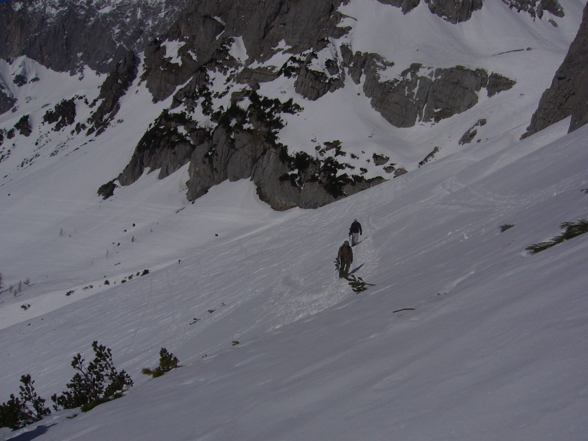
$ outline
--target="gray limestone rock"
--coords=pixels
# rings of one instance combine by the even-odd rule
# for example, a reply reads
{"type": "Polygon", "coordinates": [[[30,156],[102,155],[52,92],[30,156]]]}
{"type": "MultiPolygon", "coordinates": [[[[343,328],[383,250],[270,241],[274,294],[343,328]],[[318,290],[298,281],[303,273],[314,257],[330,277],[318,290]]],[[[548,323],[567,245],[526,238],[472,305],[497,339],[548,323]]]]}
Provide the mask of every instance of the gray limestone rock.
{"type": "Polygon", "coordinates": [[[63,100],[54,107],[54,109],[46,112],[42,119],[43,123],[54,124],[53,131],[61,131],[64,127],[72,125],[75,121],[76,115],[76,109],[75,98],[68,100],[63,100]]]}
{"type": "Polygon", "coordinates": [[[538,108],[533,115],[529,126],[523,138],[538,132],[551,125],[572,115],[570,131],[574,130],[588,122],[588,12],[588,4],[584,9],[582,22],[577,34],[569,49],[564,61],[557,71],[550,87],[543,94],[540,100],[538,108]]]}
{"type": "MultiPolygon", "coordinates": [[[[277,210],[285,210],[297,206],[305,208],[315,208],[383,182],[382,178],[367,180],[362,177],[338,173],[348,167],[331,157],[320,160],[298,154],[294,158],[288,155],[287,148],[277,142],[276,133],[284,126],[280,114],[297,112],[297,107],[290,100],[283,103],[276,99],[264,98],[251,90],[234,95],[234,101],[230,108],[223,112],[216,112],[213,117],[217,124],[213,130],[203,129],[185,113],[173,114],[165,111],[153,127],[140,140],[130,162],[116,180],[122,185],[129,185],[134,182],[146,171],[159,170],[158,178],[163,178],[189,162],[189,179],[187,183],[187,199],[193,200],[203,195],[213,186],[227,180],[251,179],[256,186],[260,198],[277,210]],[[244,110],[240,101],[246,98],[249,106],[244,110]]],[[[110,183],[101,187],[99,195],[107,198],[115,187],[110,183]]],[[[182,98],[189,100],[190,94],[185,90],[182,98]]]]}
{"type": "Polygon", "coordinates": [[[397,7],[401,8],[402,12],[405,14],[409,12],[417,6],[419,5],[420,1],[421,0],[378,0],[380,3],[387,4],[397,7]]]}
{"type": "Polygon", "coordinates": [[[303,97],[313,101],[318,99],[328,93],[336,90],[344,86],[344,77],[340,76],[329,77],[328,75],[323,72],[317,71],[310,69],[305,65],[301,69],[299,74],[295,82],[295,91],[303,97]]]}
{"type": "MultiPolygon", "coordinates": [[[[483,0],[424,0],[432,13],[437,15],[454,24],[466,21],[470,19],[473,12],[482,8],[483,4],[483,0]]],[[[387,4],[400,8],[405,15],[420,4],[420,0],[378,0],[380,3],[387,4]]]]}
{"type": "MultiPolygon", "coordinates": [[[[257,61],[262,62],[267,60],[276,53],[279,43],[284,41],[292,54],[300,54],[306,51],[320,50],[328,39],[342,36],[348,30],[337,27],[342,17],[336,10],[342,0],[299,0],[294,2],[287,0],[250,0],[246,2],[237,2],[230,0],[205,0],[190,4],[182,12],[177,20],[162,38],[151,43],[146,51],[145,61],[146,71],[143,77],[150,91],[156,100],[163,100],[175,91],[175,87],[185,83],[204,66],[215,66],[217,70],[236,68],[240,63],[229,55],[229,49],[235,38],[242,38],[248,56],[245,65],[257,61]],[[166,52],[165,41],[175,41],[180,42],[176,60],[172,60],[166,52]]],[[[309,82],[316,84],[309,73],[305,78],[309,82]]],[[[249,72],[241,79],[247,82],[246,75],[253,75],[249,72]]]]}
{"type": "Polygon", "coordinates": [[[431,12],[454,24],[469,20],[474,12],[481,9],[483,5],[483,0],[425,0],[431,12]]]}
{"type": "Polygon", "coordinates": [[[0,88],[0,114],[4,113],[11,109],[14,105],[16,103],[16,99],[5,89],[1,87],[0,88]]]}
{"type": "Polygon", "coordinates": [[[10,58],[25,55],[54,70],[61,71],[78,71],[85,65],[99,72],[106,73],[113,69],[130,49],[140,54],[151,39],[164,31],[179,13],[188,0],[161,0],[157,1],[141,0],[90,0],[82,2],[71,0],[30,0],[19,2],[9,2],[0,4],[0,29],[4,30],[0,35],[0,58],[10,58]]]}
{"type": "Polygon", "coordinates": [[[376,166],[381,166],[385,164],[389,161],[390,158],[387,156],[374,153],[372,156],[373,161],[376,166]]]}
{"type": "Polygon", "coordinates": [[[31,135],[32,131],[32,127],[30,122],[29,115],[24,115],[24,116],[20,118],[20,119],[14,127],[15,129],[19,131],[22,135],[27,137],[31,135]]]}
{"type": "Polygon", "coordinates": [[[457,66],[453,68],[443,69],[435,69],[433,80],[424,105],[424,111],[422,120],[426,122],[431,121],[437,122],[463,112],[473,107],[478,101],[478,92],[487,85],[488,77],[486,71],[482,69],[471,70],[461,66],[457,66]]]}
{"type": "Polygon", "coordinates": [[[106,129],[120,108],[119,100],[126,92],[137,76],[139,59],[131,50],[108,76],[101,86],[99,97],[97,99],[100,103],[89,119],[90,128],[88,134],[92,133],[95,131],[99,134],[106,129]]]}
{"type": "Polygon", "coordinates": [[[512,9],[516,9],[518,13],[522,11],[528,13],[533,17],[538,17],[540,20],[543,16],[545,10],[553,15],[558,17],[562,17],[565,15],[562,7],[558,0],[501,0],[512,9]]]}
{"type": "Polygon", "coordinates": [[[418,167],[420,167],[428,163],[433,160],[436,155],[440,150],[440,149],[437,145],[423,160],[419,162],[418,167]]]}
{"type": "Polygon", "coordinates": [[[237,75],[236,79],[237,83],[243,84],[247,84],[253,87],[259,83],[270,82],[278,78],[282,73],[270,67],[259,67],[254,69],[250,68],[245,68],[240,71],[237,75]]]}
{"type": "MultiPolygon", "coordinates": [[[[349,56],[348,52],[346,59],[352,62],[352,68],[362,66],[366,77],[364,84],[364,91],[367,97],[371,98],[372,107],[379,112],[393,125],[397,127],[413,127],[417,121],[436,122],[467,110],[474,106],[478,101],[478,92],[489,85],[488,75],[486,71],[482,69],[471,70],[460,66],[444,69],[427,69],[419,64],[414,64],[408,69],[403,72],[399,78],[381,82],[378,73],[382,63],[379,56],[369,54],[349,56]]],[[[498,93],[502,87],[495,86],[492,93],[498,93]]],[[[503,90],[507,87],[502,85],[503,90]]]]}
{"type": "Polygon", "coordinates": [[[483,126],[487,123],[486,119],[480,119],[469,129],[464,134],[460,139],[458,143],[462,145],[469,143],[470,143],[474,140],[477,135],[477,129],[475,128],[483,126]]]}
{"type": "Polygon", "coordinates": [[[129,163],[117,178],[118,182],[123,186],[132,184],[143,174],[146,169],[150,171],[159,170],[158,177],[161,179],[176,171],[190,161],[194,147],[190,139],[178,129],[187,125],[189,129],[193,128],[183,114],[172,114],[165,110],[155,123],[143,136],[139,142],[129,163]]]}
{"type": "Polygon", "coordinates": [[[488,96],[491,97],[503,91],[510,90],[517,82],[502,75],[493,72],[489,75],[487,87],[488,96]]]}

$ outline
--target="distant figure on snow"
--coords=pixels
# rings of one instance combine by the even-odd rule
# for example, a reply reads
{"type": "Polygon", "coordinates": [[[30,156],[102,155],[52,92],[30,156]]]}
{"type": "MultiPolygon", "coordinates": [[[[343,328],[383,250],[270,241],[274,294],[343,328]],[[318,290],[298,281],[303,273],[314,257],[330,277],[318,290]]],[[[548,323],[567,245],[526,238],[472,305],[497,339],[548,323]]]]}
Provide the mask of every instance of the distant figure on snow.
{"type": "Polygon", "coordinates": [[[359,237],[362,233],[362,228],[360,223],[359,223],[356,218],[351,225],[350,228],[349,233],[351,240],[351,246],[355,246],[358,242],[359,237]]]}
{"type": "Polygon", "coordinates": [[[345,241],[343,245],[340,248],[338,252],[337,260],[339,264],[339,278],[347,278],[351,263],[353,262],[353,252],[351,246],[349,245],[349,241],[345,241]]]}

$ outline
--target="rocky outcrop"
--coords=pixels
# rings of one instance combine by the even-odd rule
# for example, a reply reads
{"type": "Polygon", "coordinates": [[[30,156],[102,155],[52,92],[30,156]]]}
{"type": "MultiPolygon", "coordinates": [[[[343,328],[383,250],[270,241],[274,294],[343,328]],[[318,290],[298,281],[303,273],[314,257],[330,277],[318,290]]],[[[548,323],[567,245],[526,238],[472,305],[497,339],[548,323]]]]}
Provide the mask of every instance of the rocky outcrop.
{"type": "Polygon", "coordinates": [[[504,76],[493,72],[488,76],[488,81],[486,88],[489,98],[503,91],[510,90],[517,82],[504,76]]]}
{"type": "Polygon", "coordinates": [[[380,3],[387,4],[400,8],[401,8],[403,13],[405,14],[409,12],[417,6],[419,5],[420,1],[421,0],[378,0],[380,3]]]}
{"type": "Polygon", "coordinates": [[[16,99],[8,92],[6,88],[3,88],[0,83],[0,114],[4,113],[11,109],[14,105],[16,103],[16,99]]]}
{"type": "Polygon", "coordinates": [[[523,138],[527,137],[542,130],[547,127],[572,115],[570,130],[574,130],[588,122],[588,4],[584,9],[582,22],[578,32],[562,64],[557,71],[550,87],[543,94],[540,100],[538,108],[533,115],[529,126],[523,138]]]}
{"type": "MultiPolygon", "coordinates": [[[[475,11],[482,9],[484,0],[424,0],[431,12],[454,24],[464,22],[469,20],[475,11]]],[[[534,17],[542,18],[545,10],[555,16],[560,17],[564,16],[564,10],[558,0],[501,0],[511,8],[519,12],[523,11],[534,17]]],[[[390,5],[401,8],[405,14],[416,8],[420,4],[420,0],[377,0],[381,3],[390,5]]]]}
{"type": "Polygon", "coordinates": [[[318,99],[328,93],[333,92],[340,88],[344,87],[344,74],[339,68],[335,60],[330,60],[325,67],[328,72],[319,71],[311,69],[307,60],[300,70],[295,82],[295,91],[305,98],[313,101],[318,99]]]}
{"type": "Polygon", "coordinates": [[[14,128],[19,131],[22,135],[27,137],[31,135],[32,131],[32,127],[30,121],[29,115],[25,115],[15,124],[14,128]]]}
{"type": "Polygon", "coordinates": [[[102,133],[108,126],[120,108],[120,100],[125,94],[137,76],[138,70],[139,59],[134,52],[130,51],[108,76],[102,85],[97,99],[100,103],[89,119],[90,128],[88,134],[95,132],[98,134],[102,133]]]}
{"type": "Polygon", "coordinates": [[[519,12],[523,11],[528,13],[533,17],[537,17],[541,19],[543,17],[544,11],[547,11],[553,15],[559,17],[563,17],[565,14],[563,8],[558,0],[501,0],[511,8],[516,10],[519,12]]]}
{"type": "Polygon", "coordinates": [[[483,0],[425,0],[431,12],[441,17],[454,24],[469,20],[474,12],[481,9],[483,5],[483,0]]]}
{"type": "Polygon", "coordinates": [[[185,83],[205,65],[215,65],[217,69],[231,69],[240,63],[229,54],[229,49],[235,38],[241,38],[247,52],[248,59],[243,61],[246,65],[254,61],[264,62],[276,53],[278,44],[284,40],[292,54],[299,54],[314,50],[330,38],[337,38],[343,35],[347,30],[337,27],[342,17],[336,10],[342,0],[301,0],[294,2],[283,0],[251,0],[247,2],[237,2],[230,0],[204,0],[189,5],[183,12],[167,33],[159,40],[152,42],[147,49],[145,60],[146,71],[143,77],[156,100],[163,100],[172,94],[178,86],[185,83]],[[173,56],[167,51],[175,44],[173,56]]]}
{"type": "Polygon", "coordinates": [[[485,125],[486,125],[487,121],[486,119],[480,119],[469,129],[464,134],[460,139],[458,143],[462,145],[469,143],[470,143],[474,140],[477,135],[477,127],[481,127],[485,125]]]}
{"type": "Polygon", "coordinates": [[[171,114],[165,111],[148,131],[141,138],[129,163],[117,179],[121,185],[129,185],[135,182],[146,170],[159,170],[158,178],[163,179],[189,162],[194,148],[193,142],[181,131],[188,130],[194,138],[197,133],[194,129],[194,124],[189,121],[185,114],[171,114]]]}
{"type": "Polygon", "coordinates": [[[46,112],[42,119],[43,123],[55,124],[53,131],[60,131],[65,127],[71,125],[75,122],[76,114],[76,108],[75,99],[64,100],[57,104],[54,109],[46,112]]]}
{"type": "MultiPolygon", "coordinates": [[[[240,94],[235,94],[231,106],[225,112],[217,112],[212,115],[217,125],[212,129],[203,129],[185,113],[164,112],[153,127],[145,134],[139,143],[130,162],[116,180],[122,185],[129,185],[134,182],[146,171],[159,170],[158,178],[167,176],[190,162],[187,196],[190,201],[203,195],[213,186],[227,180],[251,179],[256,186],[260,198],[277,210],[284,210],[297,206],[305,208],[315,208],[383,182],[382,178],[368,180],[359,175],[351,175],[352,167],[335,159],[332,155],[325,154],[325,158],[317,159],[300,153],[290,156],[286,147],[277,142],[276,134],[284,125],[280,115],[284,113],[293,113],[300,110],[291,100],[284,102],[259,96],[253,89],[240,94]],[[350,173],[340,173],[348,168],[350,173]]],[[[111,195],[116,187],[116,182],[110,182],[100,187],[99,194],[104,197],[111,195]]],[[[184,91],[183,99],[190,100],[190,94],[184,91]]],[[[345,153],[338,149],[335,155],[344,157],[345,153]]]]}
{"type": "MultiPolygon", "coordinates": [[[[466,21],[470,19],[473,12],[482,8],[483,4],[483,0],[463,0],[459,1],[453,0],[424,0],[428,6],[430,11],[435,14],[454,24],[466,21]]],[[[405,15],[420,4],[420,0],[377,0],[381,3],[386,4],[401,8],[405,15]]]]}
{"type": "Polygon", "coordinates": [[[0,29],[5,29],[0,34],[0,58],[10,58],[25,55],[56,71],[78,71],[85,65],[101,73],[109,73],[130,49],[138,53],[142,52],[149,41],[166,30],[188,1],[184,0],[90,0],[81,2],[72,0],[30,0],[28,1],[14,1],[0,4],[0,29]]]}
{"type": "Polygon", "coordinates": [[[421,167],[426,164],[433,160],[438,152],[440,151],[440,149],[437,145],[423,160],[419,162],[418,167],[421,167]]]}
{"type": "Polygon", "coordinates": [[[584,10],[582,23],[577,35],[569,50],[568,54],[563,63],[568,65],[567,71],[566,75],[571,76],[574,82],[575,97],[572,101],[571,112],[572,117],[569,130],[571,132],[588,123],[588,4],[584,10]]]}
{"type": "Polygon", "coordinates": [[[473,107],[479,100],[478,93],[485,87],[490,96],[513,87],[514,81],[495,73],[490,74],[482,69],[471,70],[461,66],[450,68],[426,68],[419,64],[413,64],[394,80],[381,81],[379,72],[392,64],[376,54],[353,53],[348,47],[342,46],[343,61],[353,81],[358,85],[363,75],[365,75],[363,90],[367,97],[371,98],[372,107],[382,114],[384,118],[396,127],[413,127],[418,121],[437,122],[463,112],[473,107]]]}

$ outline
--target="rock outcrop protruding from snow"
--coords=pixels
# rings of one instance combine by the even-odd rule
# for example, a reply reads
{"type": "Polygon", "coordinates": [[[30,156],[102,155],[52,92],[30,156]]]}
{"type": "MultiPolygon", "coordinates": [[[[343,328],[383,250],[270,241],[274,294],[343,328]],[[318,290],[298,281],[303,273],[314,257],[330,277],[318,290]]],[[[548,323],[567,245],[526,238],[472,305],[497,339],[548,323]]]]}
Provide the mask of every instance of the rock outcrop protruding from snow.
{"type": "MultiPolygon", "coordinates": [[[[156,100],[163,100],[173,93],[178,86],[185,83],[205,65],[227,69],[235,66],[237,61],[227,52],[236,37],[242,40],[248,60],[240,60],[241,64],[247,65],[254,61],[265,62],[277,52],[278,46],[283,40],[291,53],[298,54],[315,49],[329,39],[342,36],[346,30],[338,27],[342,15],[336,11],[341,0],[301,0],[294,2],[279,0],[250,0],[246,2],[237,2],[230,0],[205,0],[188,6],[169,30],[161,39],[153,41],[147,49],[145,60],[146,71],[143,76],[150,91],[156,100]]],[[[310,81],[311,72],[306,79],[310,81]]]]}
{"type": "Polygon", "coordinates": [[[582,22],[578,32],[562,64],[557,71],[550,87],[543,93],[537,109],[526,132],[523,137],[529,136],[540,131],[549,126],[572,115],[571,132],[588,122],[588,4],[584,9],[582,22]]]}
{"type": "Polygon", "coordinates": [[[43,117],[43,122],[54,126],[53,131],[61,131],[64,127],[74,124],[76,117],[76,108],[75,99],[73,98],[68,100],[64,100],[57,104],[54,109],[47,111],[43,117]]]}
{"type": "MultiPolygon", "coordinates": [[[[472,16],[475,11],[482,9],[484,0],[424,0],[431,12],[454,24],[468,21],[472,16]]],[[[562,17],[565,15],[564,10],[558,0],[501,0],[507,5],[518,12],[524,11],[534,17],[542,18],[545,11],[546,11],[557,17],[562,17]]],[[[387,4],[400,8],[406,14],[415,8],[420,4],[420,0],[378,0],[380,3],[387,4]]]]}
{"type": "Polygon", "coordinates": [[[441,17],[454,24],[455,24],[469,20],[474,12],[481,9],[483,5],[483,0],[425,0],[428,5],[431,12],[441,17]]]}
{"type": "Polygon", "coordinates": [[[0,88],[0,114],[4,113],[11,109],[14,105],[16,103],[16,99],[13,97],[11,95],[7,90],[1,87],[0,88]]]}
{"type": "Polygon", "coordinates": [[[99,134],[106,129],[120,108],[120,99],[127,91],[137,76],[138,70],[139,59],[134,52],[130,51],[108,76],[101,86],[99,97],[97,99],[100,103],[88,122],[91,126],[88,132],[92,133],[95,131],[99,134]]]}
{"type": "MultiPolygon", "coordinates": [[[[453,0],[424,0],[431,12],[454,24],[466,21],[470,19],[473,12],[482,8],[483,4],[483,0],[463,0],[459,1],[453,0]]],[[[390,5],[401,8],[405,14],[416,8],[420,4],[420,0],[377,0],[381,3],[390,5]]]]}
{"type": "Polygon", "coordinates": [[[553,15],[559,17],[563,17],[565,14],[563,8],[558,0],[502,0],[505,4],[519,12],[523,11],[528,13],[533,17],[537,17],[541,19],[543,17],[544,11],[547,11],[553,15]]]}
{"type": "MultiPolygon", "coordinates": [[[[340,172],[353,169],[330,155],[324,155],[324,159],[317,159],[300,153],[290,157],[287,148],[277,141],[276,134],[284,126],[280,114],[300,111],[291,101],[284,102],[259,96],[254,90],[234,95],[231,106],[226,111],[214,113],[213,117],[217,124],[213,129],[203,129],[185,113],[164,112],[155,124],[141,139],[130,162],[117,179],[121,185],[129,185],[134,182],[147,170],[159,170],[159,178],[164,178],[189,162],[189,179],[187,183],[187,196],[190,201],[203,195],[213,186],[227,180],[251,179],[256,185],[259,197],[277,210],[285,210],[296,206],[304,208],[315,208],[383,182],[383,178],[365,179],[361,176],[340,172]]],[[[114,189],[113,183],[100,188],[103,198],[112,193],[106,190],[114,189]]],[[[338,144],[324,150],[335,149],[338,157],[345,155],[338,144]]],[[[182,98],[189,100],[191,94],[185,93],[182,98]]]]}
{"type": "Polygon", "coordinates": [[[0,35],[0,58],[10,58],[25,55],[56,71],[77,71],[87,66],[101,73],[108,73],[123,59],[128,51],[142,52],[149,41],[166,30],[188,0],[90,0],[81,2],[73,0],[30,0],[28,1],[14,1],[0,4],[0,29],[4,30],[0,35]]]}
{"type": "Polygon", "coordinates": [[[379,112],[388,122],[397,127],[413,127],[418,121],[437,122],[468,110],[478,103],[478,94],[484,87],[490,96],[513,87],[516,82],[496,73],[489,74],[485,69],[470,69],[460,66],[449,68],[427,68],[419,64],[413,64],[396,79],[380,81],[380,71],[391,65],[378,54],[353,53],[347,46],[342,46],[343,61],[353,81],[358,85],[365,74],[363,89],[366,96],[371,98],[372,107],[379,112]]]}

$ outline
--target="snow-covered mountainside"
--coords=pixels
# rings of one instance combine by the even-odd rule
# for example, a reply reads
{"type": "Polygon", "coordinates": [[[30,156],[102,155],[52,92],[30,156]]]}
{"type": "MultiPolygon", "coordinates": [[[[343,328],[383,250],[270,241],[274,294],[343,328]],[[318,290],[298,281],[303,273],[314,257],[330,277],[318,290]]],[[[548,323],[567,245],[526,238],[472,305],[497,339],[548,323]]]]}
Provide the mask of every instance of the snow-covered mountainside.
{"type": "MultiPolygon", "coordinates": [[[[578,236],[535,254],[526,248],[560,236],[563,226],[588,219],[588,127],[580,125],[570,134],[570,113],[560,112],[561,120],[528,136],[528,128],[544,93],[558,103],[586,80],[573,74],[581,58],[584,1],[449,1],[445,0],[229,1],[190,2],[142,51],[124,51],[108,72],[86,66],[59,71],[18,51],[0,62],[0,194],[0,404],[18,392],[20,376],[30,374],[48,407],[75,374],[70,362],[78,352],[90,361],[93,340],[110,347],[117,367],[129,373],[135,383],[123,397],[86,412],[62,410],[16,432],[0,428],[0,440],[346,440],[544,440],[583,441],[588,430],[588,380],[585,374],[588,350],[587,235],[578,236]],[[333,261],[354,217],[363,224],[362,241],[355,248],[351,282],[337,277],[333,261]],[[140,370],[156,366],[161,347],[179,357],[181,367],[153,380],[140,370]],[[559,89],[568,77],[575,87],[559,89]]],[[[2,4],[3,11],[52,3],[36,1],[2,4]]],[[[144,2],[159,8],[172,3],[144,2]]]]}
{"type": "MultiPolygon", "coordinates": [[[[157,170],[161,179],[189,164],[186,197],[193,201],[224,180],[252,179],[261,198],[279,211],[293,207],[315,208],[409,172],[430,161],[461,150],[467,143],[480,142],[508,132],[514,141],[524,134],[544,90],[549,86],[579,28],[584,1],[550,2],[551,8],[529,10],[531,2],[485,2],[460,2],[462,9],[442,8],[447,2],[412,2],[409,9],[374,0],[271,2],[206,1],[188,5],[162,35],[147,46],[144,53],[129,52],[119,58],[115,68],[95,83],[95,89],[61,97],[61,101],[38,101],[35,91],[51,88],[21,66],[31,63],[21,57],[8,60],[2,78],[5,114],[0,118],[3,154],[48,141],[57,145],[65,138],[72,149],[90,142],[102,144],[110,132],[125,124],[124,110],[145,113],[145,93],[155,102],[159,113],[145,115],[146,128],[134,131],[124,148],[127,156],[95,188],[105,198],[140,178],[147,171],[157,170]]],[[[34,148],[27,157],[52,154],[55,150],[34,148]]],[[[76,84],[89,73],[78,73],[66,81],[76,84]]],[[[16,10],[20,2],[2,6],[16,10]]]]}
{"type": "MultiPolygon", "coordinates": [[[[117,368],[127,370],[135,384],[124,397],[81,414],[77,411],[54,412],[38,423],[15,432],[0,431],[4,439],[67,440],[243,440],[356,439],[548,440],[581,441],[587,432],[588,384],[585,372],[588,337],[587,263],[588,235],[576,237],[532,256],[525,248],[559,235],[561,223],[587,219],[587,127],[566,135],[568,119],[517,144],[503,138],[474,145],[401,177],[319,209],[275,212],[257,198],[251,181],[224,183],[190,205],[182,195],[185,169],[160,181],[152,173],[109,200],[98,203],[92,193],[88,165],[101,163],[100,153],[80,148],[28,178],[4,184],[0,193],[2,241],[0,260],[5,283],[21,290],[0,294],[1,398],[18,392],[19,376],[31,373],[37,392],[46,399],[64,390],[74,371],[69,363],[77,352],[90,360],[92,340],[111,348],[117,368]],[[354,216],[363,224],[362,242],[354,248],[353,275],[372,285],[357,295],[345,280],[338,278],[332,262],[354,216]],[[152,381],[141,369],[155,366],[162,346],[179,358],[182,367],[152,381]]],[[[115,142],[101,154],[117,152],[115,142]]]]}

